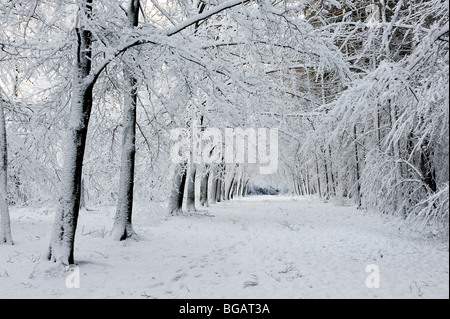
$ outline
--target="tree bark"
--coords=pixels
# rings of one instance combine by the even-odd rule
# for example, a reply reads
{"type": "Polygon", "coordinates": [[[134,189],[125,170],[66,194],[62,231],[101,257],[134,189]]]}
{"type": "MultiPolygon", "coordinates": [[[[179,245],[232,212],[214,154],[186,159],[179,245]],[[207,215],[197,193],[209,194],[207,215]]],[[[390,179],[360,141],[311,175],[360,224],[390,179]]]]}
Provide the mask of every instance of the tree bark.
{"type": "Polygon", "coordinates": [[[181,214],[184,196],[185,182],[186,182],[187,166],[185,163],[179,163],[176,167],[174,176],[173,181],[172,190],[169,199],[168,211],[170,215],[177,215],[181,214]]]}
{"type": "Polygon", "coordinates": [[[222,188],[223,190],[222,184],[223,186],[223,180],[222,182],[223,176],[222,167],[223,166],[219,165],[219,170],[218,175],[216,179],[216,183],[215,200],[217,202],[221,202],[223,197],[222,196],[223,192],[222,188]]]}
{"type": "Polygon", "coordinates": [[[232,198],[239,198],[240,196],[240,191],[242,176],[242,172],[238,172],[237,175],[237,180],[236,178],[234,189],[232,194],[232,198]]]}
{"type": "Polygon", "coordinates": [[[123,132],[122,143],[121,165],[119,187],[118,199],[114,224],[112,232],[112,240],[124,240],[128,238],[136,236],[132,226],[133,193],[134,185],[135,157],[136,150],[135,146],[136,130],[136,104],[137,100],[135,84],[136,80],[131,75],[129,71],[125,71],[125,81],[127,84],[127,89],[124,106],[123,132]]]}
{"type": "Polygon", "coordinates": [[[306,173],[305,171],[306,177],[306,189],[307,195],[311,195],[312,194],[310,180],[309,171],[307,166],[306,169],[306,173]]]}
{"type": "Polygon", "coordinates": [[[336,196],[336,187],[334,175],[333,169],[332,158],[332,154],[331,147],[329,144],[328,149],[329,169],[330,174],[331,188],[332,196],[336,196]]]}
{"type": "MultiPolygon", "coordinates": [[[[400,188],[398,185],[403,178],[401,164],[398,160],[401,158],[399,141],[392,141],[392,153],[394,157],[395,163],[394,179],[393,183],[395,186],[393,189],[394,194],[393,203],[393,209],[396,213],[399,209],[403,209],[402,213],[406,218],[406,212],[404,211],[404,207],[399,206],[402,202],[402,196],[400,188]]],[[[389,116],[390,120],[390,125],[391,131],[396,124],[397,120],[397,110],[395,104],[388,100],[388,103],[390,107],[390,112],[389,116]]]]}
{"type": "Polygon", "coordinates": [[[7,155],[7,144],[6,127],[4,107],[2,97],[0,93],[0,244],[5,243],[9,245],[13,245],[10,222],[9,207],[8,200],[7,177],[7,162],[8,164],[7,155]]]}
{"type": "Polygon", "coordinates": [[[201,206],[205,206],[207,207],[209,206],[209,202],[208,198],[209,194],[209,189],[208,191],[209,184],[208,182],[210,178],[209,165],[206,165],[204,168],[203,175],[202,173],[200,184],[200,202],[201,206]]]}
{"type": "Polygon", "coordinates": [[[208,194],[207,198],[208,204],[212,204],[216,203],[216,199],[217,183],[218,179],[217,174],[216,167],[213,167],[210,172],[209,175],[207,186],[208,188],[208,194]]]}
{"type": "Polygon", "coordinates": [[[362,205],[361,198],[361,186],[360,175],[361,177],[360,168],[360,158],[358,150],[357,139],[357,128],[355,124],[353,132],[354,134],[354,145],[355,159],[356,167],[355,165],[356,175],[356,194],[357,206],[359,209],[362,205]]]}
{"type": "Polygon", "coordinates": [[[240,198],[244,197],[243,196],[244,181],[245,177],[244,172],[242,172],[241,175],[239,184],[238,193],[238,197],[240,198]]]}
{"type": "MultiPolygon", "coordinates": [[[[124,66],[123,72],[125,85],[124,102],[123,131],[122,146],[121,165],[118,200],[114,224],[112,232],[112,239],[120,241],[133,237],[136,238],[136,234],[133,229],[132,224],[133,196],[134,185],[135,163],[136,145],[135,147],[136,133],[137,81],[133,74],[132,70],[128,66],[124,66]]],[[[127,14],[129,23],[129,27],[134,28],[138,26],[139,8],[139,0],[130,0],[130,5],[127,14]]]]}
{"type": "Polygon", "coordinates": [[[243,194],[242,192],[243,197],[247,196],[248,192],[248,187],[249,179],[247,179],[244,184],[243,194]]]}
{"type": "Polygon", "coordinates": [[[235,182],[236,173],[234,173],[232,179],[231,179],[229,187],[227,191],[226,198],[228,200],[232,199],[233,190],[235,182]]]}
{"type": "Polygon", "coordinates": [[[80,208],[86,208],[85,191],[84,180],[83,176],[81,179],[81,183],[80,198],[80,208]]]}
{"type": "MultiPolygon", "coordinates": [[[[72,95],[69,127],[66,138],[66,148],[64,154],[64,166],[61,181],[61,193],[59,199],[58,207],[56,211],[52,235],[47,257],[50,260],[66,265],[74,263],[74,243],[80,205],[80,196],[82,169],[88,127],[92,106],[93,81],[86,81],[91,69],[91,60],[92,52],[91,48],[92,36],[91,31],[82,24],[75,29],[78,39],[76,62],[74,66],[73,75],[72,95]]],[[[83,18],[79,20],[90,19],[92,11],[92,0],[85,0],[84,5],[81,6],[80,10],[84,11],[83,18]]]]}
{"type": "Polygon", "coordinates": [[[328,167],[325,152],[324,153],[325,158],[324,163],[324,173],[325,177],[326,191],[325,197],[328,201],[330,198],[330,190],[331,190],[329,177],[328,174],[328,167]]]}
{"type": "Polygon", "coordinates": [[[227,200],[226,184],[227,186],[226,179],[226,166],[224,165],[222,166],[221,177],[221,194],[220,194],[222,202],[227,200]]]}
{"type": "Polygon", "coordinates": [[[430,145],[428,139],[425,139],[420,150],[420,168],[422,175],[423,181],[432,192],[436,193],[437,189],[436,176],[435,171],[432,164],[432,155],[430,149],[430,145]]]}
{"type": "Polygon", "coordinates": [[[320,177],[320,173],[319,168],[317,154],[316,157],[316,167],[317,179],[318,195],[320,197],[322,197],[321,184],[320,177]]]}
{"type": "Polygon", "coordinates": [[[297,195],[301,195],[299,190],[299,186],[298,184],[299,182],[297,177],[295,176],[294,175],[293,180],[294,194],[297,195]]]}
{"type": "Polygon", "coordinates": [[[195,184],[196,168],[195,164],[191,163],[189,169],[189,171],[187,175],[186,184],[186,196],[187,194],[185,211],[188,212],[194,212],[196,211],[195,204],[195,184]]]}

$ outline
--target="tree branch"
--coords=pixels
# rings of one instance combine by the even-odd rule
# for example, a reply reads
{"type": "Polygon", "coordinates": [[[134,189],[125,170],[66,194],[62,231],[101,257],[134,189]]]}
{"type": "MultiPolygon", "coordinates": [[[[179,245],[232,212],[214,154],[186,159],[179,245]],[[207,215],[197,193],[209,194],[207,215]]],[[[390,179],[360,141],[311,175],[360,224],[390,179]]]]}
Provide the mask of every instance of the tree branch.
{"type": "Polygon", "coordinates": [[[251,1],[252,0],[231,0],[225,2],[210,9],[193,17],[182,22],[178,25],[173,27],[167,31],[166,35],[170,37],[171,36],[180,32],[188,27],[208,18],[225,10],[251,1]]]}
{"type": "MultiPolygon", "coordinates": [[[[154,34],[153,40],[149,40],[149,33],[146,31],[142,37],[142,30],[136,35],[132,35],[133,39],[121,46],[119,46],[111,53],[107,54],[105,58],[95,70],[90,75],[86,80],[85,85],[94,85],[101,73],[112,60],[132,47],[144,44],[159,44],[154,41],[162,33],[154,34]]],[[[225,2],[210,9],[191,18],[184,21],[168,30],[165,34],[165,36],[170,37],[180,32],[188,27],[208,18],[225,10],[251,1],[252,0],[231,0],[225,2]]]]}

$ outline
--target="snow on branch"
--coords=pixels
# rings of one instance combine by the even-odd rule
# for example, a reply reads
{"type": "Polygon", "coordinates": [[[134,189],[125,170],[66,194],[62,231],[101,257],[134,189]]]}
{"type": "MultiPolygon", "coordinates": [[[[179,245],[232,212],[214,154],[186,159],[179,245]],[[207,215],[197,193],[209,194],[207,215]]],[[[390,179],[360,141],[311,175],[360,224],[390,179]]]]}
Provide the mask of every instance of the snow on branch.
{"type": "Polygon", "coordinates": [[[182,22],[178,25],[173,27],[166,32],[167,36],[171,36],[177,33],[198,22],[206,19],[225,10],[242,4],[251,1],[249,0],[231,0],[225,2],[210,9],[193,17],[182,22]]]}
{"type": "Polygon", "coordinates": [[[147,28],[142,28],[131,34],[126,36],[128,38],[115,48],[109,51],[104,59],[86,80],[86,85],[91,85],[95,83],[101,73],[106,67],[111,62],[118,56],[133,47],[145,44],[161,44],[165,43],[164,39],[160,37],[170,37],[178,33],[192,25],[230,8],[237,6],[250,1],[251,0],[231,0],[225,2],[210,9],[191,18],[186,20],[164,32],[162,32],[152,27],[150,30],[147,28]],[[156,41],[157,38],[163,41],[156,41]]]}

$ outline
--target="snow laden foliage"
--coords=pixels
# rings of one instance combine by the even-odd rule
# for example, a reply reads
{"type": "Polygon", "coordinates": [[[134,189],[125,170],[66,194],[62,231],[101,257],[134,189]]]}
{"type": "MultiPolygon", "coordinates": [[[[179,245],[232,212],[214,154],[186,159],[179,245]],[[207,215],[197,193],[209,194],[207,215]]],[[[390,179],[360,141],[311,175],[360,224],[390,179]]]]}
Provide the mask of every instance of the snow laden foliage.
{"type": "Polygon", "coordinates": [[[117,205],[115,239],[123,239],[131,232],[132,201],[163,203],[171,213],[195,213],[196,205],[204,206],[245,195],[249,187],[265,185],[284,193],[289,191],[304,195],[315,194],[328,199],[352,200],[361,208],[372,208],[384,213],[399,215],[409,220],[413,228],[423,230],[432,224],[448,232],[448,6],[447,1],[347,1],[192,0],[160,1],[53,0],[37,1],[0,1],[0,84],[4,102],[8,148],[8,201],[10,205],[50,205],[56,208],[52,245],[65,263],[71,262],[79,208],[89,209],[96,205],[117,205]],[[261,176],[255,167],[244,163],[171,163],[171,130],[179,127],[190,131],[194,125],[219,128],[278,128],[279,171],[271,176],[261,176]]]}
{"type": "Polygon", "coordinates": [[[40,205],[54,202],[55,198],[54,194],[58,190],[61,171],[61,154],[62,146],[61,139],[67,112],[71,87],[67,69],[73,57],[70,39],[67,35],[70,6],[65,7],[66,2],[56,3],[45,2],[45,6],[29,1],[16,2],[4,1],[0,3],[0,85],[5,103],[6,128],[8,137],[8,181],[9,203],[15,205],[40,205]],[[62,13],[50,18],[54,11],[62,13]],[[42,23],[42,18],[48,23],[42,23]]]}
{"type": "MultiPolygon", "coordinates": [[[[357,79],[333,101],[321,107],[325,115],[321,118],[318,130],[308,132],[302,153],[315,152],[324,165],[317,179],[327,186],[321,190],[326,197],[331,192],[339,196],[353,197],[359,206],[375,208],[381,212],[402,216],[410,221],[413,228],[422,231],[432,226],[433,231],[440,230],[442,235],[448,235],[449,170],[448,165],[449,108],[448,3],[440,1],[427,1],[414,4],[400,1],[389,9],[394,14],[384,20],[372,20],[368,23],[345,21],[344,25],[354,25],[354,30],[363,29],[366,39],[359,47],[352,46],[352,58],[358,57],[354,64],[358,66],[357,79]],[[334,166],[330,174],[330,165],[334,166]]],[[[350,34],[343,42],[342,48],[355,41],[350,34]]],[[[316,159],[306,156],[310,166],[316,159]]]]}
{"type": "MultiPolygon", "coordinates": [[[[132,1],[142,16],[138,23],[130,24],[131,12],[127,10],[129,2],[90,1],[58,1],[1,3],[4,20],[2,63],[15,62],[17,67],[2,80],[8,91],[14,113],[23,104],[44,110],[49,104],[48,113],[59,123],[45,127],[53,148],[52,157],[46,157],[43,163],[31,163],[51,174],[50,183],[55,189],[44,187],[34,189],[34,182],[17,192],[12,200],[24,204],[30,203],[28,197],[36,191],[37,198],[49,198],[57,205],[49,258],[64,263],[73,263],[74,241],[80,207],[96,203],[132,201],[134,191],[144,199],[165,201],[173,186],[171,182],[175,166],[169,164],[169,133],[172,128],[191,128],[196,122],[213,127],[281,126],[280,115],[296,96],[308,98],[308,91],[298,92],[295,76],[298,69],[311,70],[318,74],[327,69],[333,69],[336,77],[350,78],[350,71],[333,43],[301,16],[306,4],[296,2],[242,1],[237,0],[202,2],[179,1],[168,3],[152,1],[132,1]],[[137,111],[136,121],[120,121],[129,108],[126,96],[130,91],[137,111]],[[118,166],[136,169],[136,181],[129,171],[119,181],[118,166]],[[116,142],[129,133],[130,122],[137,134],[136,140],[123,138],[122,146],[116,142]],[[137,160],[124,154],[119,165],[119,148],[137,155],[137,160]],[[137,186],[126,190],[117,183],[137,186]],[[33,82],[42,78],[38,86],[33,82]]],[[[203,182],[203,190],[217,184],[221,199],[230,199],[243,193],[248,177],[231,164],[220,168],[192,165],[184,184],[189,194],[186,206],[188,211],[195,211],[195,181],[212,176],[203,182]]],[[[19,120],[10,129],[15,133],[24,125],[25,136],[15,136],[26,150],[18,156],[23,162],[14,172],[14,179],[26,175],[24,170],[35,156],[27,153],[48,140],[34,141],[26,136],[33,130],[42,131],[42,125],[31,126],[19,120]]],[[[37,174],[30,174],[16,185],[21,185],[37,174]]],[[[34,111],[30,111],[30,118],[35,119],[34,111]]],[[[203,191],[203,204],[208,195],[203,191]]],[[[132,210],[127,203],[125,210],[132,210]]]]}

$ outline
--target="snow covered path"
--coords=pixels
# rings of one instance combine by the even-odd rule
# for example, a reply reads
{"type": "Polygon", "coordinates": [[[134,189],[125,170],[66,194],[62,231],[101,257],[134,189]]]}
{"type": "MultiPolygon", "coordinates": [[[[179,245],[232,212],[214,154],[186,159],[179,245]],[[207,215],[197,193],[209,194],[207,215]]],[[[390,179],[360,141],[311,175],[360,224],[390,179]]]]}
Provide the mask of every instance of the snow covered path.
{"type": "Polygon", "coordinates": [[[80,289],[66,289],[66,274],[54,274],[49,263],[41,259],[48,244],[53,213],[43,210],[13,209],[11,213],[15,246],[0,246],[0,298],[290,298],[449,298],[449,260],[448,243],[415,239],[412,235],[400,234],[395,226],[390,226],[378,215],[309,198],[270,197],[258,196],[216,204],[208,209],[208,214],[166,218],[161,207],[138,207],[135,214],[135,229],[143,238],[138,242],[113,242],[108,237],[114,215],[114,208],[102,208],[96,211],[81,212],[75,254],[80,275],[80,289]],[[366,288],[367,265],[379,266],[380,288],[366,288]]]}

